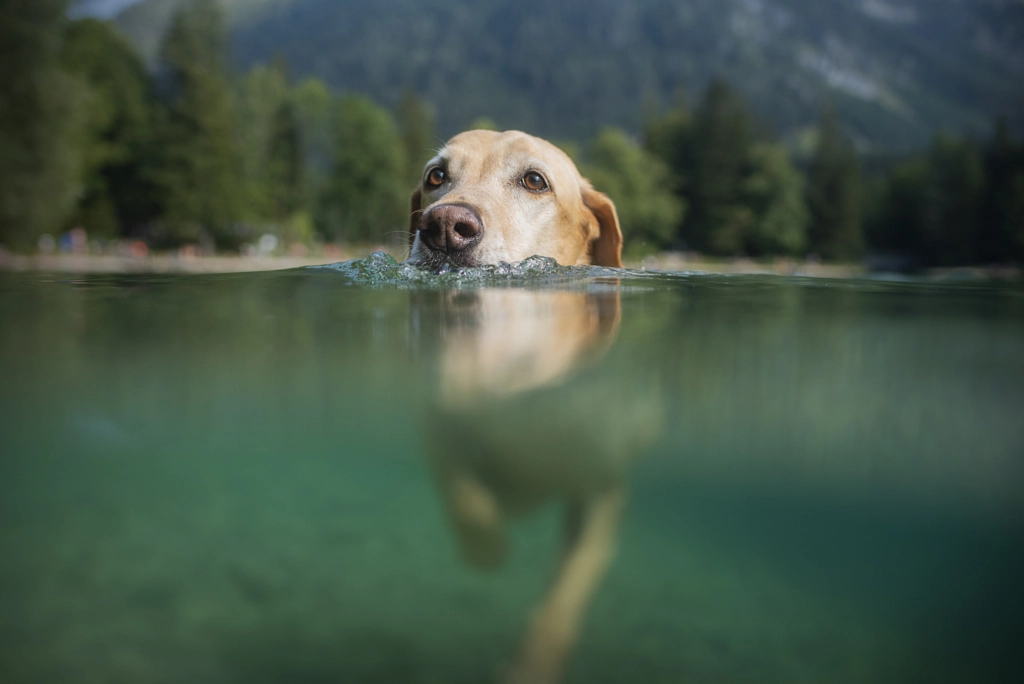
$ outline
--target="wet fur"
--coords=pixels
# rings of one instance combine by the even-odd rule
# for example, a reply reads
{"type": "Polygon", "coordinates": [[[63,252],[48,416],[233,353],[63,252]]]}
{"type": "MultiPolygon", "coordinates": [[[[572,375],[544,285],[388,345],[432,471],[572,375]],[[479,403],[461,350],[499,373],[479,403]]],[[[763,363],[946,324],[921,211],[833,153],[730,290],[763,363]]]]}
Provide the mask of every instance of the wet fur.
{"type": "Polygon", "coordinates": [[[520,261],[534,255],[553,257],[562,265],[589,264],[621,268],[622,237],[614,205],[607,196],[594,190],[567,155],[551,143],[518,131],[469,131],[454,137],[425,165],[424,175],[435,166],[446,171],[446,182],[436,189],[424,181],[413,191],[410,203],[410,261],[434,270],[446,261],[462,266],[471,266],[520,261]],[[435,252],[421,239],[419,232],[424,211],[437,204],[459,204],[470,208],[480,218],[484,231],[481,242],[463,253],[435,252]],[[541,173],[549,185],[548,192],[529,192],[520,182],[523,174],[531,170],[541,173]]]}

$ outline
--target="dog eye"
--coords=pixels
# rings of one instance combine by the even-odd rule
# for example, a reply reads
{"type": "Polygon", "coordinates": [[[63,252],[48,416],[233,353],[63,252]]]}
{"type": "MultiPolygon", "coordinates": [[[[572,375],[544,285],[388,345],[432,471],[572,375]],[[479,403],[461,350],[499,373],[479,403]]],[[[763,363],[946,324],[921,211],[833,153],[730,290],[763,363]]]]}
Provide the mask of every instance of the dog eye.
{"type": "Polygon", "coordinates": [[[533,192],[540,192],[549,188],[548,183],[540,173],[533,171],[529,171],[522,179],[522,184],[529,190],[533,192]]]}
{"type": "Polygon", "coordinates": [[[435,188],[440,187],[446,179],[446,174],[440,167],[433,167],[427,174],[425,183],[428,187],[435,188]]]}

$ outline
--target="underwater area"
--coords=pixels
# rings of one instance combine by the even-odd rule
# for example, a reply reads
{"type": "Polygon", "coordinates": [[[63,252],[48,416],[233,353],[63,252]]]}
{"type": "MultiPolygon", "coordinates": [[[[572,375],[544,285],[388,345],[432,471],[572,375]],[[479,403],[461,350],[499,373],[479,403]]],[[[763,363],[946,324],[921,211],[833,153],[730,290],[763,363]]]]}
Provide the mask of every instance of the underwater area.
{"type": "Polygon", "coordinates": [[[377,255],[327,267],[226,275],[69,275],[0,273],[0,681],[9,684],[495,683],[514,656],[533,613],[548,589],[562,550],[565,500],[613,490],[623,492],[613,559],[589,598],[564,679],[579,684],[710,682],[1004,682],[1018,669],[1024,609],[1024,292],[1015,283],[843,280],[650,272],[556,265],[546,259],[432,275],[377,255]],[[463,468],[494,489],[507,516],[482,539],[459,526],[448,507],[446,477],[463,468]]]}

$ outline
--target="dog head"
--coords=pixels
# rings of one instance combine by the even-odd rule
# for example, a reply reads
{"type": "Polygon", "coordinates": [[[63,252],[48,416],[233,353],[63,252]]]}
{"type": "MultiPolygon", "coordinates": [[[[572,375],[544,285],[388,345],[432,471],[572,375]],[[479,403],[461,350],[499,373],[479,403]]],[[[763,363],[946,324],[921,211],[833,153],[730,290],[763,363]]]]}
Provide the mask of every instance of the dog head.
{"type": "Polygon", "coordinates": [[[475,130],[453,137],[426,165],[419,187],[412,193],[410,230],[412,241],[409,261],[427,266],[449,263],[468,266],[520,261],[534,255],[551,257],[563,265],[587,264],[620,267],[622,237],[614,205],[607,196],[594,190],[569,157],[551,143],[518,131],[499,132],[475,130]]]}

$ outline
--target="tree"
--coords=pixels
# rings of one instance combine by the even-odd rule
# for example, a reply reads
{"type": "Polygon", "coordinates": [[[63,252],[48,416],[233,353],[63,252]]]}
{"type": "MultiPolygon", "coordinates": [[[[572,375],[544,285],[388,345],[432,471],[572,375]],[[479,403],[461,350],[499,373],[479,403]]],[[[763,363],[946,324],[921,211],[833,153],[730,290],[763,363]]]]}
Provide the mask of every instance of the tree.
{"type": "Polygon", "coordinates": [[[270,201],[270,216],[277,222],[286,222],[303,208],[304,194],[303,186],[304,166],[302,155],[302,144],[297,114],[294,105],[289,98],[279,103],[271,122],[270,137],[267,148],[269,185],[268,194],[270,201]]]}
{"type": "Polygon", "coordinates": [[[220,247],[234,247],[244,236],[231,229],[243,215],[241,178],[235,135],[237,120],[225,63],[226,38],[219,4],[214,0],[188,0],[175,14],[161,49],[161,68],[169,104],[169,116],[161,134],[162,162],[160,180],[164,196],[166,217],[172,228],[171,240],[212,239],[220,247]]]}
{"type": "Polygon", "coordinates": [[[931,190],[930,170],[925,159],[920,157],[898,164],[885,179],[878,203],[878,210],[869,227],[870,246],[875,251],[899,255],[914,262],[923,256],[925,237],[926,208],[931,190]]]}
{"type": "MultiPolygon", "coordinates": [[[[649,117],[644,129],[644,146],[647,151],[663,162],[670,174],[669,180],[673,193],[685,204],[693,171],[693,158],[691,146],[693,121],[691,113],[681,92],[675,106],[661,117],[649,117]]],[[[682,224],[687,212],[683,212],[675,229],[672,242],[678,241],[682,232],[682,224]]]]}
{"type": "Polygon", "coordinates": [[[804,180],[802,175],[791,163],[786,149],[778,145],[762,143],[752,148],[751,171],[744,184],[745,203],[752,208],[753,219],[750,229],[744,237],[745,251],[754,254],[800,254],[806,246],[809,215],[804,198],[804,180]]]}
{"type": "Polygon", "coordinates": [[[982,237],[981,222],[985,189],[985,178],[981,154],[975,144],[946,135],[938,135],[927,153],[899,164],[887,177],[881,196],[879,216],[875,220],[870,233],[873,247],[911,257],[927,266],[946,266],[976,263],[981,256],[982,237]]]}
{"type": "Polygon", "coordinates": [[[684,225],[684,236],[689,244],[715,254],[733,254],[743,248],[743,235],[748,229],[752,219],[750,210],[743,205],[742,195],[745,177],[749,170],[753,134],[749,114],[744,103],[723,81],[715,80],[708,88],[694,118],[690,148],[690,181],[687,188],[691,210],[684,225]]]}
{"type": "Polygon", "coordinates": [[[291,101],[298,126],[299,139],[301,143],[303,164],[302,175],[303,206],[307,214],[307,223],[322,226],[328,222],[323,213],[325,206],[323,199],[331,170],[334,152],[333,135],[333,113],[335,105],[334,98],[325,83],[315,78],[308,78],[293,89],[291,101]]]}
{"type": "Polygon", "coordinates": [[[981,155],[976,145],[969,141],[958,140],[949,135],[939,134],[934,140],[927,156],[930,173],[930,186],[925,213],[923,250],[930,263],[937,265],[975,264],[979,256],[978,247],[980,210],[985,181],[981,155]]]}
{"type": "Polygon", "coordinates": [[[238,92],[239,145],[247,219],[295,240],[309,236],[295,234],[292,224],[296,219],[296,214],[305,208],[306,202],[303,185],[304,175],[304,152],[298,114],[288,82],[287,69],[283,61],[277,60],[271,66],[255,66],[241,80],[238,92]]]}
{"type": "Polygon", "coordinates": [[[1014,141],[1004,118],[996,122],[991,140],[986,145],[983,151],[986,187],[982,203],[981,232],[979,239],[980,258],[991,262],[1024,261],[1024,144],[1014,141]]]}
{"type": "Polygon", "coordinates": [[[14,248],[25,249],[34,245],[42,233],[60,228],[80,194],[81,143],[85,130],[85,119],[80,110],[87,92],[80,82],[62,70],[59,60],[60,44],[65,25],[63,0],[0,0],[0,119],[0,241],[14,248]]]}
{"type": "Polygon", "coordinates": [[[87,228],[90,233],[111,236],[124,233],[154,217],[159,210],[158,199],[152,178],[154,100],[148,76],[141,60],[130,46],[106,23],[89,18],[70,24],[60,53],[66,70],[78,76],[89,88],[81,109],[87,128],[82,145],[81,182],[83,191],[72,221],[87,228]]]}
{"type": "Polygon", "coordinates": [[[592,143],[589,152],[589,162],[582,170],[597,189],[608,194],[615,203],[627,248],[633,251],[654,251],[670,246],[685,211],[685,202],[673,194],[670,170],[662,161],[633,142],[621,130],[608,128],[602,131],[592,143]]]}
{"type": "Polygon", "coordinates": [[[425,163],[432,157],[438,146],[433,133],[433,117],[427,106],[413,91],[406,89],[402,94],[396,110],[396,119],[404,147],[405,159],[404,180],[410,191],[419,184],[425,163]]]}
{"type": "Polygon", "coordinates": [[[1006,188],[1005,203],[1000,206],[1003,213],[1002,228],[1005,232],[1008,246],[1006,252],[998,255],[999,260],[1014,260],[1019,264],[1024,262],[1024,169],[1017,169],[1010,178],[1006,188]]]}
{"type": "Polygon", "coordinates": [[[861,209],[861,174],[858,160],[852,147],[841,132],[835,111],[829,107],[824,113],[818,131],[818,140],[809,168],[806,198],[811,218],[808,231],[809,249],[827,259],[849,259],[859,256],[863,249],[863,235],[861,209]]]}
{"type": "Polygon", "coordinates": [[[692,156],[691,143],[693,124],[693,117],[686,103],[684,95],[680,92],[677,96],[675,106],[660,117],[649,117],[644,129],[644,146],[646,150],[660,159],[667,165],[673,175],[674,190],[681,195],[685,192],[688,177],[692,170],[692,156]]]}
{"type": "Polygon", "coordinates": [[[382,240],[386,233],[402,228],[406,219],[409,189],[402,180],[407,170],[403,144],[391,115],[366,97],[350,95],[340,98],[335,117],[334,159],[324,198],[325,206],[323,232],[329,237],[356,242],[374,242],[382,240]]]}

